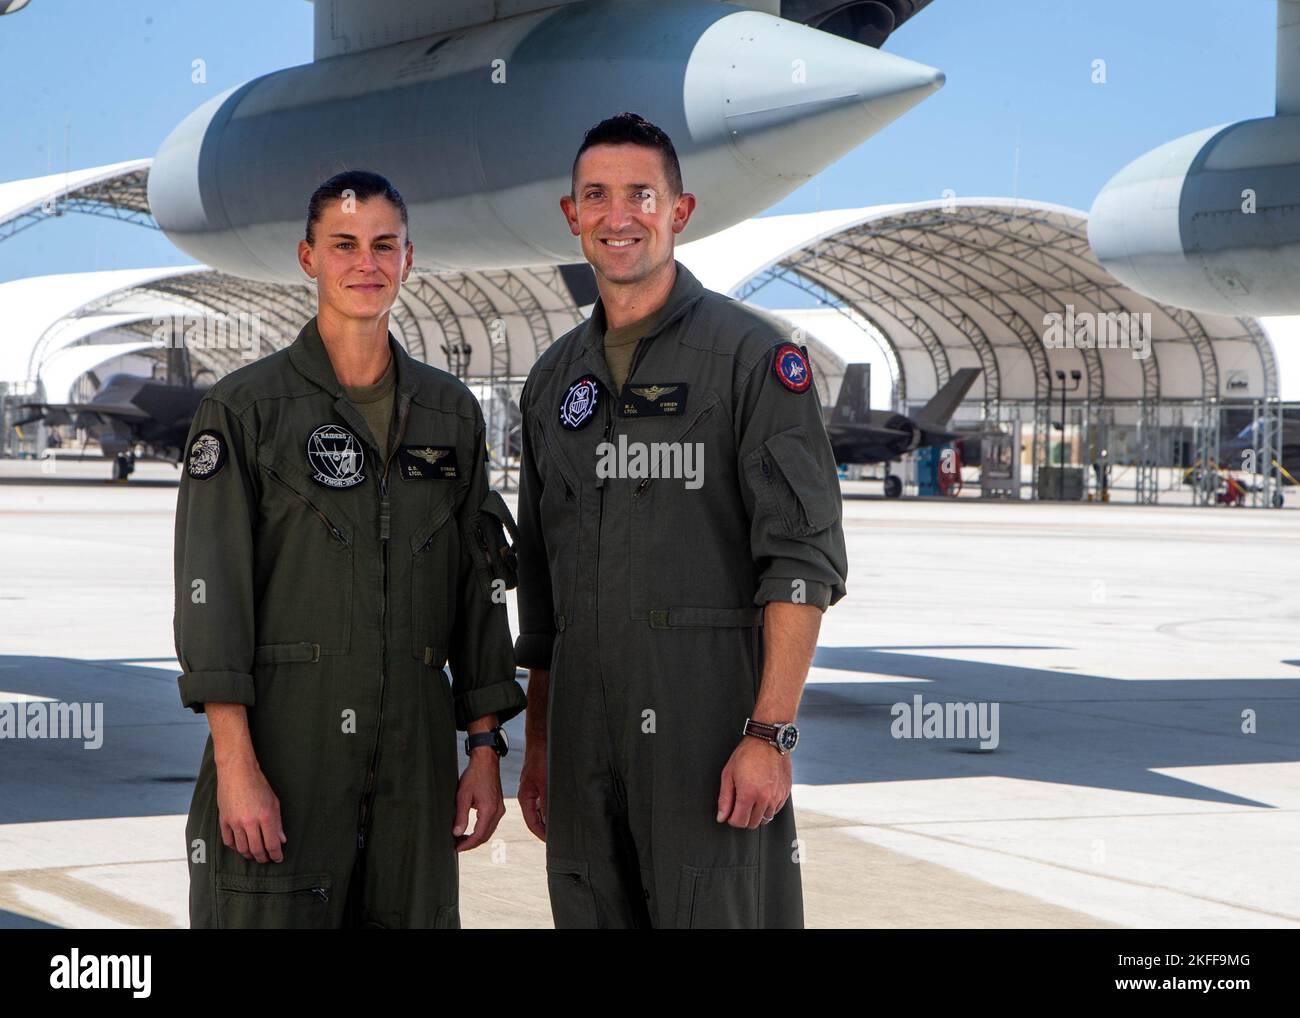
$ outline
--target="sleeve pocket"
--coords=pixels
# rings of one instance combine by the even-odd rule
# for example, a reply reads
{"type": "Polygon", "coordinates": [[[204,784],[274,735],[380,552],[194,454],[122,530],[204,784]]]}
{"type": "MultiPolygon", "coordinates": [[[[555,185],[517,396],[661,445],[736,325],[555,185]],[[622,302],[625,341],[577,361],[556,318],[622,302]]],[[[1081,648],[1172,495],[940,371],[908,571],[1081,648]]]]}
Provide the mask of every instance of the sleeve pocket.
{"type": "Polygon", "coordinates": [[[502,580],[507,590],[516,588],[518,572],[517,559],[514,544],[518,540],[515,522],[500,492],[490,489],[475,517],[475,542],[478,550],[477,561],[492,580],[502,580]]]}
{"type": "Polygon", "coordinates": [[[749,455],[749,471],[760,503],[771,516],[773,529],[784,536],[806,536],[820,532],[835,522],[839,512],[838,491],[830,488],[831,479],[810,449],[802,425],[774,434],[749,455]]]}

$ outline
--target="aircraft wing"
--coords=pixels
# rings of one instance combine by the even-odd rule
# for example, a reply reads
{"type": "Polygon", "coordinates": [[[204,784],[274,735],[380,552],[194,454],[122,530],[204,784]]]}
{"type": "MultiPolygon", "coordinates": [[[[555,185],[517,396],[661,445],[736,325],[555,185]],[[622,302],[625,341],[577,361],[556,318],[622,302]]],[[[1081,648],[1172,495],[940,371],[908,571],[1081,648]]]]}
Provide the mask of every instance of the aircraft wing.
{"type": "Polygon", "coordinates": [[[450,32],[540,10],[565,6],[579,0],[313,0],[315,8],[314,60],[319,60],[343,54],[372,49],[450,32]]]}
{"type": "MultiPolygon", "coordinates": [[[[447,33],[528,13],[567,6],[582,0],[314,0],[314,60],[322,59],[447,33]]],[[[729,0],[740,6],[765,12],[878,48],[896,28],[930,4],[933,0],[883,0],[847,4],[840,0],[729,0]]]]}
{"type": "Polygon", "coordinates": [[[39,421],[45,420],[54,425],[71,423],[74,417],[80,414],[97,415],[106,420],[114,419],[126,422],[144,421],[150,417],[147,413],[132,404],[82,403],[52,404],[46,403],[20,403],[18,409],[32,411],[30,416],[15,422],[15,427],[39,421]]]}

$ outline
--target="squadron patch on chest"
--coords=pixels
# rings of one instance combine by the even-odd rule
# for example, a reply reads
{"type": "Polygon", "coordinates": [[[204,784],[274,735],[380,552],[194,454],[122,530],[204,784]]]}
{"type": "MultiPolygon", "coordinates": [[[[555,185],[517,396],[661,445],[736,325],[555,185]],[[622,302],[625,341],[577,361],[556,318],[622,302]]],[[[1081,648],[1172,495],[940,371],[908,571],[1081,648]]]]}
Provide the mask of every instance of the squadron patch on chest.
{"type": "Polygon", "coordinates": [[[599,381],[591,376],[583,376],[573,383],[566,392],[559,409],[559,416],[562,426],[571,430],[577,430],[585,426],[590,420],[596,408],[599,394],[599,381]]]}
{"type": "Polygon", "coordinates": [[[621,416],[627,418],[654,416],[668,416],[681,414],[685,410],[688,385],[684,382],[625,385],[621,395],[619,410],[621,416]]]}
{"type": "Polygon", "coordinates": [[[206,479],[215,475],[226,462],[227,456],[225,440],[218,430],[206,429],[196,435],[188,450],[187,461],[187,471],[190,477],[197,479],[206,479]]]}
{"type": "Polygon", "coordinates": [[[459,478],[456,447],[451,446],[406,445],[398,447],[398,454],[401,476],[407,479],[440,479],[455,480],[459,478]]]}
{"type": "Polygon", "coordinates": [[[318,427],[309,436],[306,451],[313,480],[326,487],[337,489],[351,488],[363,482],[364,453],[362,445],[355,435],[344,426],[335,424],[326,424],[318,427]]]}
{"type": "Polygon", "coordinates": [[[799,347],[791,343],[783,343],[777,348],[773,364],[773,370],[781,384],[791,391],[797,393],[803,393],[811,386],[812,380],[811,366],[804,351],[799,347]]]}

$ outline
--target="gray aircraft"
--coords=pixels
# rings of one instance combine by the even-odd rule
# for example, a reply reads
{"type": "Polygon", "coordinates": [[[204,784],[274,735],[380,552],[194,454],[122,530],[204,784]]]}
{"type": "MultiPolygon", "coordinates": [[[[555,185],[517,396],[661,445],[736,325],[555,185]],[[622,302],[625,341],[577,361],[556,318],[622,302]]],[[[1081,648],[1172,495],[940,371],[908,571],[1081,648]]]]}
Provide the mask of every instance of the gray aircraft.
{"type": "Polygon", "coordinates": [[[20,407],[31,414],[13,425],[19,427],[40,421],[49,426],[71,425],[86,430],[88,438],[97,441],[104,457],[114,459],[113,480],[126,480],[133,471],[139,448],[144,458],[179,461],[194,415],[207,387],[173,385],[119,372],[110,376],[88,403],[23,403],[20,407]]]}
{"type": "Polygon", "coordinates": [[[1106,184],[1095,200],[1087,224],[1090,244],[1102,265],[1126,286],[1157,301],[1192,310],[1230,315],[1277,316],[1300,314],[1300,137],[1300,1],[1277,0],[1275,115],[1200,130],[1161,146],[1130,163],[1106,184]]]}
{"type": "Polygon", "coordinates": [[[154,218],[172,241],[189,255],[224,272],[269,281],[301,283],[295,252],[305,218],[305,198],[323,180],[346,167],[377,170],[398,185],[410,209],[411,237],[420,269],[461,271],[581,262],[581,249],[558,211],[558,197],[569,192],[572,159],[587,128],[615,113],[630,109],[661,125],[674,140],[689,188],[703,199],[681,242],[703,237],[761,213],[941,87],[942,72],[876,48],[931,0],[752,0],[746,5],[706,0],[457,0],[319,0],[314,7],[314,63],[269,73],[213,98],[184,119],[160,145],[148,178],[148,196],[154,218]]]}
{"type": "MultiPolygon", "coordinates": [[[[890,463],[919,448],[941,446],[964,437],[964,433],[949,430],[948,422],[980,373],[980,368],[959,368],[915,417],[888,411],[872,411],[869,406],[869,364],[851,364],[847,366],[835,406],[826,413],[827,430],[837,462],[845,464],[890,463]]],[[[902,494],[902,480],[896,475],[886,473],[884,490],[887,497],[896,498],[902,494]]]]}

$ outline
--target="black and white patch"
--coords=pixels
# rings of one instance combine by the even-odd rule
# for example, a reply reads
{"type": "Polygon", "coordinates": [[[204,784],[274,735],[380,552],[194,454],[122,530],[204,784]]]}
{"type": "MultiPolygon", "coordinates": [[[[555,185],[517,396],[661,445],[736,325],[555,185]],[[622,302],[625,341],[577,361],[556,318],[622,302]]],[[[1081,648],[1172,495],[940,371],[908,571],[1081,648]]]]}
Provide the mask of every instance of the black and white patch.
{"type": "Polygon", "coordinates": [[[433,479],[456,480],[459,476],[458,472],[457,451],[454,446],[424,446],[408,445],[399,447],[398,452],[401,476],[407,479],[433,479]]]}
{"type": "Polygon", "coordinates": [[[591,376],[584,376],[571,385],[561,403],[559,413],[561,426],[571,430],[577,430],[589,423],[597,405],[599,393],[599,381],[591,376]]]}
{"type": "Polygon", "coordinates": [[[215,475],[225,464],[227,457],[226,440],[217,430],[205,429],[196,435],[188,450],[187,461],[187,471],[190,477],[197,479],[208,479],[215,475]]]}
{"type": "Polygon", "coordinates": [[[342,425],[326,424],[316,428],[309,437],[306,450],[308,462],[312,470],[313,480],[326,487],[338,489],[351,488],[363,482],[364,453],[362,444],[352,432],[342,425]]]}

